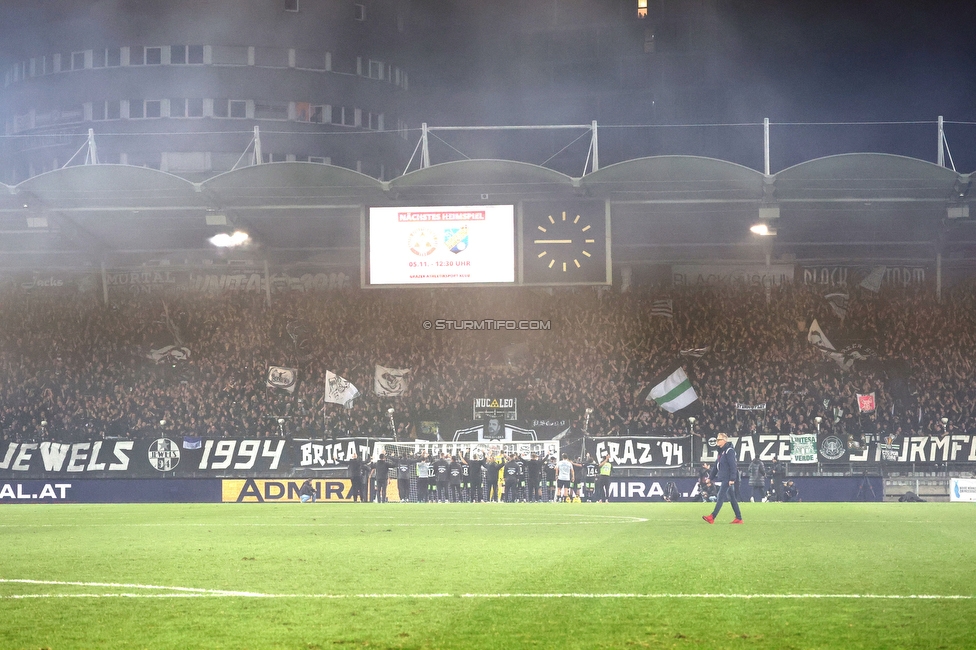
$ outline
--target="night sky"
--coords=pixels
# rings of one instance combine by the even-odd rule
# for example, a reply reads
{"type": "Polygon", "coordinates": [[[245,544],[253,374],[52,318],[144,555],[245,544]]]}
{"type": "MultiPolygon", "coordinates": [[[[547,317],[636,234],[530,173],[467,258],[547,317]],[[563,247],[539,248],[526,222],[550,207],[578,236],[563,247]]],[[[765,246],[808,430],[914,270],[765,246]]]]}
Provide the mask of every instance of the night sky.
{"type": "MultiPolygon", "coordinates": [[[[775,123],[810,122],[934,121],[941,114],[950,122],[945,131],[957,169],[964,172],[976,170],[976,1],[881,2],[874,0],[791,0],[649,0],[651,15],[641,22],[633,19],[637,0],[412,0],[412,112],[431,124],[519,124],[600,122],[601,126],[643,124],[757,123],[768,117],[775,123]],[[522,11],[537,17],[557,14],[566,7],[590,13],[593,24],[610,24],[591,41],[578,43],[578,49],[600,53],[599,61],[585,55],[581,65],[566,63],[573,55],[573,41],[560,53],[542,37],[526,34],[522,11]],[[701,75],[710,89],[699,99],[673,99],[689,93],[681,86],[701,75]],[[645,27],[659,32],[657,59],[642,56],[645,27]]],[[[935,160],[935,126],[927,125],[863,129],[780,127],[777,143],[796,155],[780,159],[780,165],[841,150],[883,150],[935,160]]],[[[0,57],[4,54],[4,42],[33,22],[57,12],[57,1],[15,2],[0,2],[0,57]]],[[[654,149],[667,153],[694,153],[662,141],[654,149]]],[[[675,133],[673,139],[691,142],[711,136],[675,133]]],[[[701,154],[721,156],[727,152],[702,150],[701,154]]],[[[755,133],[743,136],[750,145],[755,133]]]]}

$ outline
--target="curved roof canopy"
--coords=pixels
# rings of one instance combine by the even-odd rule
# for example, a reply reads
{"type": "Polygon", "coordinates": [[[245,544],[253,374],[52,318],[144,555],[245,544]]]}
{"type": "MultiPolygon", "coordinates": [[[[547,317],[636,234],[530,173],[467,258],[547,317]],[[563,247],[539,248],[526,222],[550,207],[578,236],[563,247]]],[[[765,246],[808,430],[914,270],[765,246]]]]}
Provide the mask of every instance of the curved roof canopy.
{"type": "Polygon", "coordinates": [[[947,208],[969,200],[970,176],[913,158],[871,153],[833,156],[805,162],[770,176],[727,161],[691,156],[659,156],[616,163],[577,179],[537,165],[506,160],[466,160],[435,165],[384,182],[344,168],[312,163],[272,163],[242,168],[196,183],[153,169],[120,165],[83,165],[47,172],[14,186],[0,185],[0,268],[129,263],[146,257],[205,258],[214,256],[208,240],[215,233],[235,228],[247,229],[261,248],[256,254],[263,259],[324,259],[339,264],[359,264],[361,210],[371,205],[476,205],[584,198],[610,201],[616,261],[651,262],[693,258],[708,259],[722,246],[756,251],[756,241],[741,233],[759,216],[759,206],[780,208],[772,253],[799,259],[933,256],[937,246],[951,254],[976,257],[976,235],[963,219],[946,226],[947,208]]]}
{"type": "Polygon", "coordinates": [[[571,195],[575,192],[573,178],[540,166],[521,162],[497,160],[463,160],[436,165],[412,172],[393,180],[389,183],[390,199],[401,205],[412,202],[417,203],[454,204],[506,203],[571,195]]]}
{"type": "Polygon", "coordinates": [[[832,156],[804,162],[775,174],[776,197],[782,200],[866,200],[870,201],[897,200],[918,202],[927,200],[944,201],[952,199],[954,187],[961,178],[954,170],[916,159],[886,154],[862,154],[832,156]]]}
{"type": "Polygon", "coordinates": [[[763,175],[757,171],[729,162],[708,158],[689,156],[659,156],[622,162],[603,168],[584,177],[580,184],[589,194],[614,201],[644,201],[690,202],[745,200],[759,200],[763,194],[763,175]]]}

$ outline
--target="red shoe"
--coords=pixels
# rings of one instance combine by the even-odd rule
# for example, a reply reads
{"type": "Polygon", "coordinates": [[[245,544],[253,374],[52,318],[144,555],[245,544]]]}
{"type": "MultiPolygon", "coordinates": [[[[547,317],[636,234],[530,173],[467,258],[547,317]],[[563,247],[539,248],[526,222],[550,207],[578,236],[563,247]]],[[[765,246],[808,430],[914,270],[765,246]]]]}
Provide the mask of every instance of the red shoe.
{"type": "Polygon", "coordinates": [[[709,515],[703,516],[702,519],[709,524],[713,524],[714,522],[714,516],[710,514],[709,515]]]}
{"type": "Polygon", "coordinates": [[[736,518],[730,523],[733,524],[742,524],[744,523],[742,519],[736,518]]]}

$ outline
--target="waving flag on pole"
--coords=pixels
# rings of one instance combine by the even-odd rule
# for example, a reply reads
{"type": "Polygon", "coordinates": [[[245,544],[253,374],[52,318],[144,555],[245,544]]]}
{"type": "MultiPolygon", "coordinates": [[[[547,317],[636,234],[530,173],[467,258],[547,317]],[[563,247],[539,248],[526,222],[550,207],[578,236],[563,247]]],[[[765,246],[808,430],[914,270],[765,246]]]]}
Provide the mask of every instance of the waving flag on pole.
{"type": "Polygon", "coordinates": [[[690,406],[699,400],[699,398],[683,368],[679,366],[678,368],[668,373],[659,382],[652,384],[645,398],[646,401],[654,401],[659,406],[670,413],[674,413],[690,406]]]}
{"type": "Polygon", "coordinates": [[[266,382],[268,388],[275,388],[287,391],[289,393],[294,393],[298,377],[298,369],[275,366],[270,366],[268,372],[266,382]]]}
{"type": "Polygon", "coordinates": [[[857,401],[860,413],[864,413],[875,412],[876,406],[875,391],[868,394],[857,394],[857,401]]]}
{"type": "Polygon", "coordinates": [[[862,281],[860,286],[877,294],[880,291],[883,279],[885,275],[887,268],[886,266],[876,266],[862,281]]]}
{"type": "Polygon", "coordinates": [[[673,302],[669,299],[659,299],[653,301],[650,313],[651,316],[669,318],[673,318],[673,302]]]}
{"type": "Polygon", "coordinates": [[[843,321],[846,319],[848,308],[849,298],[849,294],[843,293],[832,293],[825,295],[824,298],[836,315],[843,321]]]}
{"type": "Polygon", "coordinates": [[[404,369],[388,368],[377,364],[375,367],[374,386],[374,391],[377,395],[386,396],[401,396],[406,390],[406,375],[410,373],[410,369],[404,369]]]}
{"type": "Polygon", "coordinates": [[[353,400],[360,395],[359,391],[352,383],[330,371],[326,371],[324,401],[330,403],[342,404],[345,408],[351,408],[353,400]]]}

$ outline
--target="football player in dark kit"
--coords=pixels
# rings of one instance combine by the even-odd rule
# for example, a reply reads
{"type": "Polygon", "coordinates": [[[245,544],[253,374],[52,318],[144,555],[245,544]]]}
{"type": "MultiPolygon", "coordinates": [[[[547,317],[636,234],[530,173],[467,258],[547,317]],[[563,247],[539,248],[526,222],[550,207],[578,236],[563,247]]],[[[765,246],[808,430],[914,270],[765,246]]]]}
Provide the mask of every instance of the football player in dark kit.
{"type": "Polygon", "coordinates": [[[542,472],[542,461],[538,458],[538,454],[532,453],[530,458],[526,463],[526,481],[527,501],[536,502],[541,500],[541,495],[540,480],[542,472]]]}
{"type": "Polygon", "coordinates": [[[372,477],[375,487],[375,501],[379,503],[387,503],[387,491],[390,478],[389,473],[390,469],[395,466],[386,460],[385,454],[380,454],[377,461],[373,464],[372,477]]]}
{"type": "Polygon", "coordinates": [[[597,500],[596,496],[596,484],[599,471],[599,466],[591,454],[587,454],[583,466],[583,493],[582,500],[592,502],[597,500]]]}
{"type": "Polygon", "coordinates": [[[350,483],[350,489],[348,497],[354,501],[364,502],[362,474],[363,466],[356,453],[353,453],[348,462],[348,468],[350,483]]]}
{"type": "Polygon", "coordinates": [[[441,455],[432,465],[437,491],[436,500],[445,503],[448,499],[448,493],[450,466],[450,462],[447,457],[443,452],[441,455]]]}
{"type": "Polygon", "coordinates": [[[400,502],[405,502],[409,501],[410,493],[410,477],[413,463],[417,462],[409,458],[400,458],[396,464],[396,473],[398,492],[400,502]]]}
{"type": "Polygon", "coordinates": [[[471,485],[470,466],[463,454],[459,454],[458,458],[461,465],[461,501],[470,502],[474,499],[471,494],[471,485]]]}
{"type": "Polygon", "coordinates": [[[517,496],[517,500],[523,502],[527,502],[527,469],[528,461],[519,454],[516,454],[516,461],[518,465],[519,473],[519,478],[517,496]]]}
{"type": "Polygon", "coordinates": [[[454,456],[449,465],[449,491],[448,500],[455,503],[462,501],[461,489],[462,479],[462,464],[458,456],[454,456]]]}
{"type": "Polygon", "coordinates": [[[472,458],[468,461],[470,488],[470,501],[479,502],[483,501],[483,475],[485,463],[483,453],[477,450],[472,454],[472,458]]]}
{"type": "Polygon", "coordinates": [[[725,501],[728,499],[735,515],[734,520],[730,523],[737,524],[743,523],[738,502],[735,495],[734,485],[738,477],[738,473],[736,453],[732,445],[728,444],[728,438],[726,434],[720,432],[717,437],[718,456],[710,472],[711,482],[718,487],[717,501],[712,513],[702,517],[707,523],[713,524],[725,501]]]}
{"type": "Polygon", "coordinates": [[[511,503],[518,501],[519,485],[521,480],[520,473],[520,460],[517,455],[513,453],[509,457],[503,468],[504,480],[504,501],[511,503]]]}
{"type": "Polygon", "coordinates": [[[363,496],[362,500],[371,502],[375,501],[375,482],[373,479],[373,465],[372,461],[367,461],[362,463],[362,484],[363,496]]]}
{"type": "Polygon", "coordinates": [[[556,490],[557,486],[556,481],[556,477],[557,459],[555,455],[550,455],[545,461],[543,470],[545,478],[545,482],[548,493],[547,495],[551,501],[556,501],[556,490]]]}

